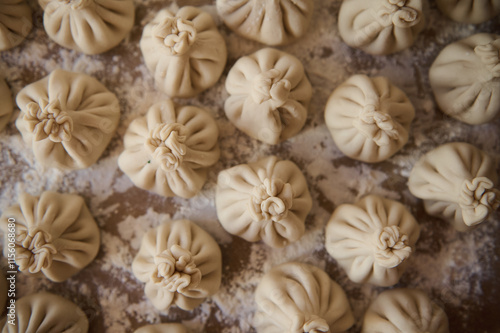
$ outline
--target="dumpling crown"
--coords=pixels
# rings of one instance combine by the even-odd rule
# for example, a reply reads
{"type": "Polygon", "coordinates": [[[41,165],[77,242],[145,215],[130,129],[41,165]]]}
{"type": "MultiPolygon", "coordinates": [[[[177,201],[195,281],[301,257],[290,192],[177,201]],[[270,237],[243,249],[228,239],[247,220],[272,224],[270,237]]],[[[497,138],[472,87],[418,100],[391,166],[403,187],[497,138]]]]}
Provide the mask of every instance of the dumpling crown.
{"type": "Polygon", "coordinates": [[[48,138],[54,142],[70,141],[72,137],[73,125],[73,121],[67,112],[61,110],[60,102],[58,99],[49,103],[48,99],[41,98],[38,103],[30,102],[26,107],[26,112],[24,115],[23,119],[28,125],[29,131],[33,132],[35,141],[40,141],[48,138]]]}
{"type": "Polygon", "coordinates": [[[470,226],[478,224],[485,220],[491,212],[497,209],[500,205],[500,191],[494,188],[494,185],[492,181],[486,177],[477,177],[471,180],[465,180],[462,184],[459,204],[462,210],[464,223],[470,226]]]}
{"type": "Polygon", "coordinates": [[[95,0],[58,0],[59,3],[71,6],[71,9],[76,10],[81,10],[87,7],[95,2],[95,0]]]}
{"type": "Polygon", "coordinates": [[[195,42],[197,33],[194,23],[189,20],[176,17],[166,17],[152,29],[153,38],[155,38],[165,46],[169,55],[182,55],[186,53],[195,42]]]}
{"type": "Polygon", "coordinates": [[[188,250],[184,249],[178,245],[174,245],[153,257],[156,267],[151,276],[151,282],[163,285],[164,288],[170,292],[176,292],[183,293],[197,287],[200,283],[202,276],[201,271],[197,268],[192,255],[188,250]]]}
{"type": "Polygon", "coordinates": [[[330,329],[328,324],[326,320],[320,317],[315,315],[311,315],[311,317],[304,324],[302,320],[301,322],[297,324],[301,325],[298,329],[293,331],[294,332],[300,332],[317,333],[330,332],[330,329]]]}
{"type": "Polygon", "coordinates": [[[292,187],[289,183],[285,183],[281,180],[276,178],[265,178],[263,183],[253,188],[249,206],[249,211],[254,221],[267,221],[271,220],[275,222],[279,221],[287,217],[288,213],[292,206],[294,196],[292,187]]]}
{"type": "Polygon", "coordinates": [[[374,244],[375,248],[374,255],[375,259],[379,265],[388,268],[396,267],[409,257],[412,251],[409,241],[408,235],[402,232],[398,226],[393,225],[391,226],[387,226],[378,230],[374,234],[374,244]]]}
{"type": "Polygon", "coordinates": [[[21,231],[16,237],[16,256],[17,254],[16,263],[18,264],[20,272],[21,271],[29,270],[30,273],[38,273],[44,268],[49,268],[52,263],[52,258],[57,252],[56,248],[51,242],[51,235],[48,233],[38,228],[33,228],[33,230],[28,231],[21,231]]]}
{"type": "Polygon", "coordinates": [[[491,73],[494,78],[500,78],[500,39],[497,39],[485,45],[479,45],[474,48],[475,53],[481,60],[481,61],[491,73]]]}
{"type": "Polygon", "coordinates": [[[408,28],[413,26],[419,23],[420,17],[418,11],[413,8],[406,6],[408,0],[387,0],[376,12],[375,16],[378,22],[383,26],[390,26],[392,25],[403,28],[408,28]]]}
{"type": "Polygon", "coordinates": [[[279,108],[285,104],[290,93],[291,87],[291,82],[288,80],[283,78],[283,73],[275,68],[268,70],[261,73],[256,76],[253,81],[253,89],[251,95],[255,103],[260,104],[269,101],[273,109],[279,108]]]}
{"type": "Polygon", "coordinates": [[[396,122],[393,119],[388,113],[380,111],[380,109],[378,101],[374,101],[364,106],[357,119],[353,119],[353,126],[368,138],[370,138],[379,146],[389,145],[392,140],[398,141],[400,137],[396,122]]]}
{"type": "Polygon", "coordinates": [[[149,137],[146,140],[145,147],[160,164],[163,170],[167,171],[174,171],[182,164],[184,155],[186,154],[187,150],[185,143],[187,137],[186,134],[187,130],[185,126],[178,123],[163,123],[157,125],[154,129],[150,131],[149,137]]]}

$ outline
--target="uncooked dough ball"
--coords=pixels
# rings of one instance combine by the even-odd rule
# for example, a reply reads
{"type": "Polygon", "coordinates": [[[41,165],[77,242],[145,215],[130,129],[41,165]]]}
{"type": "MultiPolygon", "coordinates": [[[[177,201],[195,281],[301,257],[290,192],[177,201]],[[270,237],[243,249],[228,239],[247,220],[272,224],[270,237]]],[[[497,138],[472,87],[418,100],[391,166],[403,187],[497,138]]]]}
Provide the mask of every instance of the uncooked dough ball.
{"type": "Polygon", "coordinates": [[[391,83],[384,77],[377,77],[371,78],[365,75],[354,75],[334,90],[327,103],[325,111],[325,118],[326,124],[338,148],[348,157],[365,162],[375,163],[388,159],[403,147],[409,139],[410,126],[415,114],[414,108],[405,93],[391,83]]]}
{"type": "Polygon", "coordinates": [[[218,130],[216,122],[206,110],[193,106],[179,106],[174,104],[172,100],[168,99],[152,106],[144,117],[137,118],[130,125],[124,137],[124,144],[125,148],[118,160],[118,164],[121,170],[129,176],[136,186],[159,194],[168,197],[177,196],[188,198],[195,196],[202,189],[207,177],[207,168],[218,161],[220,154],[218,143],[218,130]]]}
{"type": "Polygon", "coordinates": [[[255,242],[260,240],[273,247],[283,247],[297,240],[305,233],[305,219],[312,206],[312,200],[307,185],[306,180],[298,166],[287,160],[281,160],[274,156],[270,156],[253,163],[242,164],[223,171],[219,174],[215,199],[218,218],[225,229],[230,233],[241,237],[250,242],[255,242]]]}
{"type": "Polygon", "coordinates": [[[230,121],[240,130],[254,138],[269,144],[277,144],[295,135],[301,130],[305,123],[312,94],[312,87],[305,74],[302,63],[294,56],[272,48],[266,48],[244,57],[240,58],[230,70],[226,82],[226,89],[230,95],[224,104],[225,112],[230,121]]]}
{"type": "Polygon", "coordinates": [[[25,0],[0,0],[0,51],[4,51],[20,44],[26,37],[32,29],[32,14],[29,6],[25,0]]]}
{"type": "Polygon", "coordinates": [[[10,207],[4,211],[0,219],[0,228],[4,237],[3,255],[8,257],[9,251],[8,242],[12,221],[15,220],[15,261],[20,271],[28,275],[39,277],[45,277],[54,282],[64,281],[80,271],[92,261],[98,253],[100,241],[100,230],[81,196],[70,194],[62,194],[49,191],[45,191],[38,197],[23,193],[19,199],[19,204],[10,207]]]}
{"type": "Polygon", "coordinates": [[[185,327],[181,324],[173,323],[162,323],[164,324],[160,324],[150,325],[144,326],[134,331],[134,333],[188,333],[188,332],[185,327]]]}
{"type": "Polygon", "coordinates": [[[225,24],[232,30],[243,37],[269,45],[282,45],[287,44],[304,35],[308,28],[313,12],[314,0],[217,0],[216,4],[217,9],[225,24]]]}
{"type": "Polygon", "coordinates": [[[74,303],[60,296],[46,292],[41,292],[20,298],[16,301],[15,326],[5,321],[1,325],[2,329],[2,333],[29,333],[33,332],[40,333],[53,333],[58,332],[67,333],[74,332],[83,333],[88,332],[89,325],[88,320],[84,312],[74,303]]]}
{"type": "Polygon", "coordinates": [[[465,123],[473,125],[486,123],[496,117],[500,112],[500,35],[481,33],[469,37],[446,46],[440,53],[432,65],[429,72],[430,83],[440,109],[446,114],[465,123]]]}
{"type": "Polygon", "coordinates": [[[437,216],[452,223],[455,228],[460,231],[465,231],[487,220],[491,213],[500,207],[500,192],[497,181],[497,162],[486,153],[467,143],[455,142],[442,145],[424,155],[415,165],[410,174],[408,186],[412,194],[423,200],[425,209],[430,215],[437,216]]]}
{"type": "Polygon", "coordinates": [[[410,289],[393,289],[381,293],[369,307],[364,316],[362,333],[378,333],[382,332],[401,333],[417,332],[436,333],[449,333],[448,319],[444,311],[423,292],[418,290],[410,289]]]}
{"type": "Polygon", "coordinates": [[[117,97],[93,77],[84,74],[70,72],[62,70],[55,70],[48,76],[27,86],[18,93],[16,101],[21,111],[16,123],[17,128],[21,133],[25,142],[31,147],[38,162],[46,166],[62,169],[81,169],[86,168],[95,163],[104,151],[113,136],[118,125],[120,114],[120,109],[117,97]]]}
{"type": "Polygon", "coordinates": [[[227,58],[227,51],[224,39],[218,31],[215,23],[210,14],[194,7],[188,6],[180,8],[175,14],[167,9],[160,10],[153,20],[145,26],[140,43],[140,47],[147,67],[154,76],[155,83],[159,90],[172,97],[181,97],[185,98],[194,96],[211,87],[217,82],[223,71],[227,58]]]}
{"type": "Polygon", "coordinates": [[[301,332],[322,332],[339,333],[344,332],[353,325],[354,319],[349,302],[343,289],[322,270],[314,266],[296,262],[290,262],[274,267],[263,277],[256,290],[255,297],[257,308],[254,323],[258,333],[301,332]]]}
{"type": "Polygon", "coordinates": [[[0,77],[0,132],[5,128],[9,121],[13,111],[13,105],[11,92],[4,79],[0,77]]]}
{"type": "Polygon", "coordinates": [[[439,9],[447,16],[453,20],[458,22],[478,24],[486,21],[500,14],[500,0],[436,0],[436,3],[439,9]]]}
{"type": "Polygon", "coordinates": [[[343,0],[338,17],[338,25],[340,34],[345,43],[352,47],[357,48],[374,55],[383,55],[398,52],[410,47],[414,42],[418,35],[425,28],[424,8],[427,0],[343,0]]]}
{"type": "Polygon", "coordinates": [[[50,38],[60,45],[87,54],[99,54],[109,50],[118,45],[128,34],[133,27],[135,12],[133,0],[38,0],[40,5],[44,11],[43,21],[45,29],[50,38]]]}
{"type": "Polygon", "coordinates": [[[188,220],[165,221],[158,227],[149,231],[144,235],[139,252],[134,259],[132,265],[133,274],[141,281],[145,283],[145,293],[147,297],[158,310],[165,311],[171,306],[176,306],[185,310],[192,310],[204,301],[208,297],[216,293],[220,288],[222,269],[222,258],[220,249],[217,243],[207,232],[188,220]]]}
{"type": "Polygon", "coordinates": [[[325,236],[325,247],[328,252],[346,272],[351,280],[358,283],[369,283],[380,286],[391,286],[397,283],[407,266],[408,259],[414,250],[420,233],[420,228],[414,217],[401,203],[374,195],[369,195],[354,204],[345,204],[338,206],[332,215],[326,227],[325,236]]]}

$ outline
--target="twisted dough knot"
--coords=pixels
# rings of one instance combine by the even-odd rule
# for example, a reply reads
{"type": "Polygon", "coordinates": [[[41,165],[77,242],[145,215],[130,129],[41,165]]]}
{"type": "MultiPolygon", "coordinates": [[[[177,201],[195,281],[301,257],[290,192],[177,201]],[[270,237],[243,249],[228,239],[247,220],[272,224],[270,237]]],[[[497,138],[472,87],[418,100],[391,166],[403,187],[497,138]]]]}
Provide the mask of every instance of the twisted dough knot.
{"type": "Polygon", "coordinates": [[[396,127],[396,124],[390,115],[386,113],[376,110],[378,109],[378,105],[371,103],[364,106],[357,119],[353,123],[354,127],[355,127],[366,136],[374,141],[379,146],[388,145],[393,140],[399,140],[399,132],[396,127]]]}
{"type": "Polygon", "coordinates": [[[328,332],[330,331],[329,326],[325,319],[315,315],[312,315],[302,326],[297,332],[317,333],[328,332]]]}
{"type": "Polygon", "coordinates": [[[485,220],[491,212],[497,209],[500,205],[500,191],[494,188],[494,185],[492,181],[486,177],[477,177],[471,180],[465,180],[462,184],[459,204],[462,210],[463,219],[465,224],[469,226],[477,225],[485,220]]]}
{"type": "Polygon", "coordinates": [[[420,20],[420,16],[417,10],[413,8],[406,6],[408,0],[387,0],[376,12],[375,16],[378,22],[383,26],[389,26],[393,25],[397,27],[404,28],[408,28],[418,24],[420,20]]]}
{"type": "Polygon", "coordinates": [[[156,126],[150,133],[145,143],[146,148],[155,160],[159,162],[163,170],[168,171],[174,171],[182,164],[184,155],[186,154],[187,150],[185,143],[187,131],[186,127],[178,123],[161,123],[156,126]]]}
{"type": "Polygon", "coordinates": [[[57,252],[56,248],[51,242],[51,234],[37,228],[26,232],[26,230],[19,233],[16,237],[16,263],[19,267],[20,271],[28,270],[31,273],[38,273],[44,268],[48,268],[51,266],[53,257],[57,252]]]}
{"type": "Polygon", "coordinates": [[[270,101],[272,108],[276,109],[284,105],[288,98],[291,88],[291,84],[289,80],[282,78],[283,74],[278,69],[270,69],[256,76],[253,81],[253,87],[251,95],[256,104],[260,104],[267,101],[270,101]]]}
{"type": "Polygon", "coordinates": [[[159,39],[167,48],[169,55],[184,55],[196,41],[197,32],[193,22],[180,18],[170,17],[165,19],[154,27],[152,31],[153,37],[159,39]]]}
{"type": "Polygon", "coordinates": [[[201,271],[197,268],[192,255],[188,250],[184,249],[178,245],[174,245],[158,254],[154,258],[154,262],[156,266],[151,276],[151,281],[155,283],[161,284],[164,288],[170,292],[177,292],[182,293],[197,287],[201,280],[202,276],[201,271]]]}
{"type": "Polygon", "coordinates": [[[66,5],[70,5],[72,10],[81,10],[85,8],[94,3],[95,0],[58,0],[59,2],[64,4],[66,5]]]}
{"type": "Polygon", "coordinates": [[[474,48],[475,54],[479,57],[481,61],[492,74],[496,78],[500,77],[500,48],[495,45],[500,45],[500,40],[496,40],[484,45],[479,45],[474,48]]]}
{"type": "Polygon", "coordinates": [[[411,246],[408,245],[408,236],[404,233],[401,232],[399,226],[387,226],[376,231],[373,236],[375,251],[374,257],[377,263],[381,266],[388,268],[396,267],[409,257],[412,251],[411,246]]]}
{"type": "Polygon", "coordinates": [[[23,117],[23,120],[27,122],[28,128],[34,135],[34,140],[39,141],[48,138],[54,142],[70,141],[72,137],[73,125],[73,121],[67,112],[61,110],[59,99],[49,103],[48,100],[41,98],[39,103],[31,102],[26,105],[26,112],[23,117]]]}
{"type": "Polygon", "coordinates": [[[292,206],[293,196],[293,189],[289,183],[285,183],[279,179],[273,178],[265,178],[262,184],[254,187],[252,193],[249,205],[249,211],[254,221],[266,221],[271,220],[276,222],[286,218],[289,210],[292,206]]]}

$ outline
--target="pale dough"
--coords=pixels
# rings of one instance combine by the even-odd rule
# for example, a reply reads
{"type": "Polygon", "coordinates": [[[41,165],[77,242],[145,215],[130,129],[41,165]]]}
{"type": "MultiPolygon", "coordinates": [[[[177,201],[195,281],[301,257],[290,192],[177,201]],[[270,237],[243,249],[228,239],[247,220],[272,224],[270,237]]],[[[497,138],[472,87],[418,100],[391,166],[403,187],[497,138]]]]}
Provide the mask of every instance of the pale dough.
{"type": "Polygon", "coordinates": [[[11,92],[4,79],[0,77],[0,132],[5,128],[9,121],[13,111],[13,105],[11,92]]]}
{"type": "Polygon", "coordinates": [[[436,3],[441,12],[456,22],[479,24],[489,20],[500,14],[500,0],[436,0],[436,3]]]}
{"type": "Polygon", "coordinates": [[[20,44],[30,32],[32,28],[32,12],[25,0],[2,0],[0,3],[0,51],[5,51],[20,44]]]}
{"type": "Polygon", "coordinates": [[[188,333],[187,329],[181,324],[173,323],[164,323],[162,324],[146,325],[134,331],[134,333],[188,333]]]}

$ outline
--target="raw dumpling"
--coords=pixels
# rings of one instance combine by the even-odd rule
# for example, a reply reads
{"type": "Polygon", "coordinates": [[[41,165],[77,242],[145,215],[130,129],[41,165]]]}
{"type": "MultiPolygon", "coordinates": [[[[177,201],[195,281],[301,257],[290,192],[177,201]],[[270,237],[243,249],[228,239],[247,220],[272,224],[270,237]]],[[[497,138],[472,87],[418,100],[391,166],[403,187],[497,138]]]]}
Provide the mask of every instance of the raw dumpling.
{"type": "Polygon", "coordinates": [[[206,180],[208,167],[214,164],[218,161],[220,154],[218,143],[218,129],[215,121],[208,112],[200,108],[192,106],[178,106],[169,99],[152,105],[144,117],[137,118],[130,125],[124,137],[124,144],[125,148],[118,160],[118,164],[121,170],[129,176],[136,186],[159,194],[167,197],[176,196],[187,198],[195,196],[202,188],[206,180]]]}
{"type": "Polygon", "coordinates": [[[338,19],[339,31],[341,36],[345,43],[352,47],[360,49],[368,53],[376,55],[383,55],[401,51],[411,46],[420,32],[424,29],[425,25],[424,12],[425,0],[344,0],[341,6],[338,19]]]}
{"type": "Polygon", "coordinates": [[[498,188],[496,171],[497,163],[489,155],[469,144],[456,142],[442,145],[423,156],[414,166],[409,177],[409,188],[412,194],[419,198],[424,200],[424,206],[427,212],[431,215],[440,217],[452,223],[457,230],[464,231],[485,221],[500,205],[500,192],[498,188]]]}
{"type": "Polygon", "coordinates": [[[410,289],[393,289],[381,293],[370,306],[364,316],[362,333],[378,333],[382,332],[401,333],[417,332],[436,333],[449,333],[448,319],[444,311],[423,292],[418,290],[410,289]]]}
{"type": "Polygon", "coordinates": [[[82,197],[72,194],[63,194],[47,191],[36,197],[25,193],[20,196],[19,203],[5,210],[0,220],[0,228],[4,235],[4,255],[8,256],[8,225],[14,218],[16,239],[15,244],[16,257],[15,261],[20,271],[26,274],[38,277],[44,276],[52,281],[59,282],[64,281],[80,271],[94,259],[98,252],[100,241],[99,228],[87,207],[82,197]]]}
{"type": "Polygon", "coordinates": [[[297,134],[305,124],[308,106],[312,95],[312,87],[306,76],[300,60],[290,54],[274,49],[266,48],[258,51],[251,55],[240,58],[230,70],[226,82],[226,89],[230,95],[225,103],[225,112],[230,121],[240,130],[254,138],[269,144],[277,144],[297,134]]]}
{"type": "Polygon", "coordinates": [[[486,21],[500,14],[500,0],[435,0],[438,7],[445,15],[458,22],[478,24],[486,21]]]}
{"type": "MultiPolygon", "coordinates": [[[[23,297],[15,302],[16,309],[14,326],[6,321],[2,323],[2,333],[29,333],[33,332],[40,333],[51,333],[60,332],[65,333],[76,332],[83,333],[88,332],[89,325],[88,320],[84,312],[74,303],[60,296],[46,292],[42,292],[23,297]]],[[[11,320],[8,316],[6,320],[11,320]]]]}
{"type": "Polygon", "coordinates": [[[420,228],[414,217],[401,203],[374,195],[369,195],[354,204],[343,204],[336,208],[326,227],[325,236],[326,240],[325,247],[328,252],[346,272],[351,280],[358,283],[369,283],[380,286],[391,286],[397,283],[407,266],[408,260],[414,249],[420,233],[420,228]]]}
{"type": "Polygon", "coordinates": [[[364,75],[354,75],[334,90],[327,103],[325,111],[325,118],[326,124],[337,146],[343,153],[351,158],[365,162],[375,163],[389,158],[402,148],[408,142],[410,126],[415,114],[414,107],[404,92],[390,83],[386,77],[377,77],[371,78],[364,75]]]}
{"type": "Polygon", "coordinates": [[[255,297],[257,308],[254,323],[259,333],[300,332],[322,332],[337,333],[344,332],[353,325],[354,319],[349,302],[343,289],[322,270],[314,266],[296,262],[291,262],[274,267],[263,277],[256,290],[255,297]]]}
{"type": "Polygon", "coordinates": [[[30,32],[32,28],[32,14],[29,6],[25,0],[0,0],[0,51],[4,51],[20,44],[30,32]]]}
{"type": "Polygon", "coordinates": [[[88,75],[60,70],[55,70],[48,76],[22,89],[17,96],[16,100],[21,112],[16,122],[17,127],[21,133],[25,142],[31,147],[38,162],[46,166],[62,169],[83,169],[95,163],[101,155],[110,141],[118,125],[120,110],[118,99],[99,82],[88,75]]]}
{"type": "Polygon", "coordinates": [[[194,7],[188,6],[179,9],[176,14],[166,9],[160,10],[153,20],[145,26],[140,43],[140,47],[147,67],[154,76],[155,83],[159,90],[172,97],[191,97],[211,87],[217,82],[223,71],[227,58],[227,51],[224,39],[220,34],[210,14],[194,7]]]}
{"type": "Polygon", "coordinates": [[[496,117],[500,112],[500,35],[481,33],[469,37],[449,45],[442,50],[432,65],[429,72],[430,83],[437,102],[441,110],[448,115],[465,123],[473,125],[485,123],[496,117]]]}
{"type": "Polygon", "coordinates": [[[222,271],[222,258],[220,249],[217,243],[209,234],[189,220],[164,221],[159,227],[147,232],[143,238],[139,252],[134,259],[132,265],[133,274],[141,281],[145,283],[145,293],[155,307],[161,311],[165,311],[171,306],[176,306],[185,310],[192,310],[204,301],[208,297],[216,293],[220,287],[222,271]]]}
{"type": "Polygon", "coordinates": [[[219,174],[215,200],[218,217],[223,227],[230,233],[241,237],[250,242],[255,242],[260,240],[273,247],[283,247],[297,240],[305,233],[305,219],[312,207],[312,200],[307,185],[306,180],[301,171],[293,162],[286,160],[280,160],[274,156],[261,159],[257,162],[239,165],[223,171],[219,174]]]}
{"type": "Polygon", "coordinates": [[[244,37],[268,45],[283,45],[291,42],[305,34],[309,25],[313,12],[314,0],[216,0],[217,9],[225,24],[232,30],[244,37]]]}
{"type": "Polygon", "coordinates": [[[135,11],[132,0],[38,0],[44,11],[43,21],[45,29],[50,38],[60,45],[87,54],[99,54],[109,50],[118,45],[127,35],[133,27],[135,11]]]}
{"type": "Polygon", "coordinates": [[[134,333],[188,333],[188,332],[185,327],[181,324],[171,323],[162,323],[164,324],[160,324],[150,325],[144,326],[134,331],[134,333]]]}
{"type": "Polygon", "coordinates": [[[0,76],[0,132],[5,128],[9,121],[13,110],[13,105],[11,93],[9,88],[4,80],[0,76]]]}

